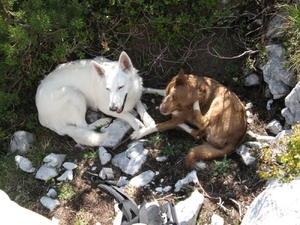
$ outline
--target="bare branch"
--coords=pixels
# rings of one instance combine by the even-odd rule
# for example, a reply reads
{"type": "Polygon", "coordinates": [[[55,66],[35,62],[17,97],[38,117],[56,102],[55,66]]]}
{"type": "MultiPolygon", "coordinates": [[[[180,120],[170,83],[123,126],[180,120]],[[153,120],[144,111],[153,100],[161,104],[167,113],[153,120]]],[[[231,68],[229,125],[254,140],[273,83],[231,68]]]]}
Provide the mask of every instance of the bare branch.
{"type": "Polygon", "coordinates": [[[213,48],[212,48],[215,53],[215,54],[211,52],[209,48],[209,43],[207,46],[207,50],[209,54],[220,59],[237,59],[242,57],[246,55],[249,55],[254,54],[258,52],[258,50],[250,50],[246,51],[239,55],[230,57],[222,56],[213,48]]]}

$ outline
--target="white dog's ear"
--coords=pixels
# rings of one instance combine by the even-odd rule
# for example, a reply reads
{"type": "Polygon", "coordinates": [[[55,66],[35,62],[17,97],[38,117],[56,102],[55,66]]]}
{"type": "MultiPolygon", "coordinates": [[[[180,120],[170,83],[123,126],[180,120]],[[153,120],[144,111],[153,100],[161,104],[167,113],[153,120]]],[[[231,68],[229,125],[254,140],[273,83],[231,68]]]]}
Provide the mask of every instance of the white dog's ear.
{"type": "Polygon", "coordinates": [[[119,67],[124,71],[129,70],[127,71],[132,71],[133,67],[131,60],[127,54],[127,53],[123,51],[120,56],[119,59],[119,67]]]}
{"type": "Polygon", "coordinates": [[[97,73],[101,76],[103,76],[105,74],[105,70],[97,63],[98,62],[92,61],[92,64],[97,73]]]}

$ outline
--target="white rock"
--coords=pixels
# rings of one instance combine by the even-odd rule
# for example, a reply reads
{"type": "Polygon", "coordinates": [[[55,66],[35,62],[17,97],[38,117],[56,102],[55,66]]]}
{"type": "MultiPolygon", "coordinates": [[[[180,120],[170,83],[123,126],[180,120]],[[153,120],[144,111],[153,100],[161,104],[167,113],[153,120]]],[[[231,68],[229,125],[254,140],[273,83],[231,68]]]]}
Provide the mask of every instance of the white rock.
{"type": "Polygon", "coordinates": [[[102,165],[104,165],[108,163],[111,159],[112,158],[111,154],[107,152],[107,150],[103,147],[101,146],[98,150],[99,157],[102,165]]]}
{"type": "Polygon", "coordinates": [[[117,184],[118,187],[121,187],[127,185],[129,182],[130,181],[126,179],[128,178],[124,176],[121,176],[118,181],[117,184]]]}
{"type": "Polygon", "coordinates": [[[224,223],[224,219],[218,215],[217,214],[213,214],[211,218],[211,225],[223,225],[224,223]]]}
{"type": "Polygon", "coordinates": [[[289,137],[295,132],[291,129],[289,130],[284,130],[277,134],[275,138],[274,137],[274,142],[278,142],[281,138],[285,137],[289,137]]]}
{"type": "Polygon", "coordinates": [[[261,148],[263,147],[261,143],[256,141],[250,141],[243,143],[248,147],[253,148],[257,150],[263,149],[261,148]]]}
{"type": "Polygon", "coordinates": [[[266,107],[266,108],[269,112],[271,109],[271,105],[273,104],[273,100],[272,99],[268,101],[266,107]]]}
{"type": "Polygon", "coordinates": [[[47,196],[52,198],[56,198],[57,197],[57,193],[55,189],[52,188],[48,190],[50,191],[47,192],[47,196]]]}
{"type": "Polygon", "coordinates": [[[267,130],[273,134],[277,135],[277,134],[283,130],[283,128],[279,121],[278,121],[274,119],[275,120],[273,120],[269,123],[267,124],[266,129],[267,130]]]}
{"type": "Polygon", "coordinates": [[[73,180],[73,171],[71,170],[66,170],[62,175],[57,178],[58,181],[64,181],[69,180],[69,181],[73,180]]]}
{"type": "Polygon", "coordinates": [[[296,225],[300,224],[300,212],[299,208],[300,196],[299,192],[300,188],[300,179],[298,178],[288,183],[283,184],[277,181],[270,182],[266,189],[256,197],[249,207],[242,221],[241,225],[263,225],[276,224],[280,225],[285,224],[292,225],[296,225]]]}
{"type": "Polygon", "coordinates": [[[285,104],[286,108],[282,109],[281,113],[284,118],[285,118],[286,122],[288,125],[292,125],[296,124],[297,121],[300,121],[300,82],[297,83],[297,84],[292,90],[286,97],[285,100],[285,104]]]}
{"type": "Polygon", "coordinates": [[[260,80],[258,75],[254,73],[253,73],[249,75],[245,78],[244,85],[247,86],[256,86],[260,84],[260,80]]]}
{"type": "Polygon", "coordinates": [[[13,138],[10,144],[10,151],[13,153],[18,152],[18,154],[26,153],[30,148],[31,144],[34,140],[34,136],[30,133],[25,131],[18,131],[14,133],[13,138]]]}
{"type": "Polygon", "coordinates": [[[66,155],[64,154],[58,154],[52,153],[48,155],[43,159],[43,163],[44,161],[46,165],[53,167],[60,168],[66,157],[66,155]]]}
{"type": "Polygon", "coordinates": [[[18,155],[15,156],[15,161],[18,167],[22,170],[26,172],[31,173],[35,172],[36,169],[33,167],[32,162],[28,159],[22,156],[18,155]]]}
{"type": "Polygon", "coordinates": [[[157,187],[156,186],[155,191],[161,193],[163,192],[163,188],[161,187],[157,187]]]}
{"type": "Polygon", "coordinates": [[[268,60],[266,64],[261,67],[261,68],[263,72],[264,81],[268,84],[270,91],[273,95],[273,99],[278,99],[287,95],[290,91],[290,87],[294,86],[295,84],[294,74],[284,68],[285,60],[285,51],[282,45],[280,44],[273,44],[266,46],[266,51],[268,55],[268,60]]]}
{"type": "MultiPolygon", "coordinates": [[[[101,132],[108,132],[108,136],[106,140],[103,142],[102,146],[105,147],[112,148],[116,146],[123,138],[127,132],[131,129],[131,127],[128,123],[123,120],[119,118],[117,118],[107,127],[101,127],[101,132]]],[[[131,113],[135,116],[137,116],[137,111],[136,113],[135,111],[131,113]]]]}
{"type": "Polygon", "coordinates": [[[103,179],[104,180],[113,180],[114,178],[114,174],[112,168],[105,167],[103,168],[102,169],[99,174],[99,177],[103,179]]]}
{"type": "Polygon", "coordinates": [[[255,163],[256,158],[251,156],[249,151],[250,149],[244,145],[242,145],[235,151],[240,155],[241,155],[242,158],[246,165],[249,165],[253,163],[254,161],[255,163]]]}
{"type": "Polygon", "coordinates": [[[250,131],[247,131],[247,134],[258,141],[263,141],[268,142],[270,143],[274,141],[274,137],[270,136],[256,134],[250,131]]]}
{"type": "Polygon", "coordinates": [[[173,191],[177,192],[181,191],[180,190],[183,186],[184,185],[189,183],[192,182],[195,184],[199,184],[199,182],[196,171],[194,170],[192,171],[186,175],[186,177],[182,179],[177,181],[175,185],[175,190],[173,191]]]}
{"type": "Polygon", "coordinates": [[[58,200],[57,199],[53,199],[47,196],[43,196],[40,200],[41,204],[45,207],[51,211],[55,208],[60,204],[58,200]]]}
{"type": "Polygon", "coordinates": [[[163,192],[168,192],[173,188],[170,186],[166,186],[163,188],[163,192]]]}
{"type": "Polygon", "coordinates": [[[191,196],[183,201],[178,202],[175,206],[175,210],[177,215],[177,217],[179,224],[180,225],[196,224],[196,221],[204,200],[204,196],[196,190],[191,194],[191,196]]]}
{"type": "Polygon", "coordinates": [[[250,102],[245,105],[245,110],[251,110],[249,109],[253,108],[253,103],[250,102]]]}
{"type": "Polygon", "coordinates": [[[146,171],[137,176],[133,177],[129,182],[129,186],[130,185],[137,187],[141,187],[146,185],[151,182],[153,178],[155,175],[155,173],[153,171],[149,170],[147,171],[146,171]]]}
{"type": "Polygon", "coordinates": [[[157,157],[156,160],[156,161],[161,162],[163,162],[167,160],[167,157],[165,156],[159,156],[161,157],[157,157]]]}
{"type": "Polygon", "coordinates": [[[51,179],[57,176],[58,174],[56,170],[56,168],[50,166],[44,165],[40,167],[36,174],[35,178],[37,179],[46,180],[46,181],[51,179]]]}
{"type": "Polygon", "coordinates": [[[148,152],[148,150],[144,149],[143,145],[142,143],[138,141],[134,141],[128,145],[129,148],[125,151],[121,153],[114,156],[112,160],[112,164],[115,166],[119,167],[122,171],[128,174],[132,175],[139,171],[141,167],[146,160],[148,152]]]}
{"type": "Polygon", "coordinates": [[[68,170],[72,170],[78,167],[77,166],[75,163],[69,162],[64,162],[63,165],[64,168],[68,170]]]}

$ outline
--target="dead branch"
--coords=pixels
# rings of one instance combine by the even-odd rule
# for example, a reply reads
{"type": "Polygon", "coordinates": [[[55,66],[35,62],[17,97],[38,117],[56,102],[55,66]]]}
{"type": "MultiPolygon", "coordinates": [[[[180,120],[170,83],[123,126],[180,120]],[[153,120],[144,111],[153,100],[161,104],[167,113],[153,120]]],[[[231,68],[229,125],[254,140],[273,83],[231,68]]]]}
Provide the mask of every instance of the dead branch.
{"type": "Polygon", "coordinates": [[[237,59],[242,57],[246,55],[249,55],[254,54],[258,52],[258,50],[250,50],[246,51],[239,55],[230,57],[222,56],[213,48],[212,48],[215,53],[215,54],[212,53],[209,48],[209,43],[207,46],[207,50],[209,54],[217,58],[222,59],[229,59],[229,60],[233,59],[237,59]]]}

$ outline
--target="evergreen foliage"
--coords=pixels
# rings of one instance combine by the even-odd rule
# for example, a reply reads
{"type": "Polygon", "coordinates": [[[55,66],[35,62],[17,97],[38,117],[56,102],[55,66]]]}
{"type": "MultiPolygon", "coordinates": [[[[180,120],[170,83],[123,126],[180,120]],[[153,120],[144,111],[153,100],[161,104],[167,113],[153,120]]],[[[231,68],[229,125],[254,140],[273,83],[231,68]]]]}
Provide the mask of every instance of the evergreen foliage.
{"type": "MultiPolygon", "coordinates": [[[[59,0],[28,0],[24,1],[10,0],[1,0],[0,21],[0,65],[1,69],[0,80],[0,116],[1,120],[0,137],[3,140],[13,133],[14,129],[25,129],[29,131],[37,126],[36,110],[34,100],[36,88],[40,80],[60,63],[81,58],[90,58],[100,54],[109,58],[116,59],[122,50],[135,52],[140,57],[135,57],[139,68],[143,67],[150,72],[153,68],[154,59],[162,52],[169,52],[170,60],[175,60],[178,54],[183,54],[186,60],[189,56],[189,51],[178,53],[183,49],[205,35],[215,24],[224,25],[228,20],[221,20],[233,13],[230,5],[227,10],[222,7],[221,0],[201,0],[197,1],[167,0],[153,2],[148,0],[123,1],[117,0],[102,1],[92,0],[83,1],[77,0],[69,0],[65,1],[59,0]],[[147,58],[147,54],[153,58],[147,58]]],[[[160,61],[159,66],[164,67],[160,61]]],[[[184,59],[179,62],[184,64],[184,59]]]]}

